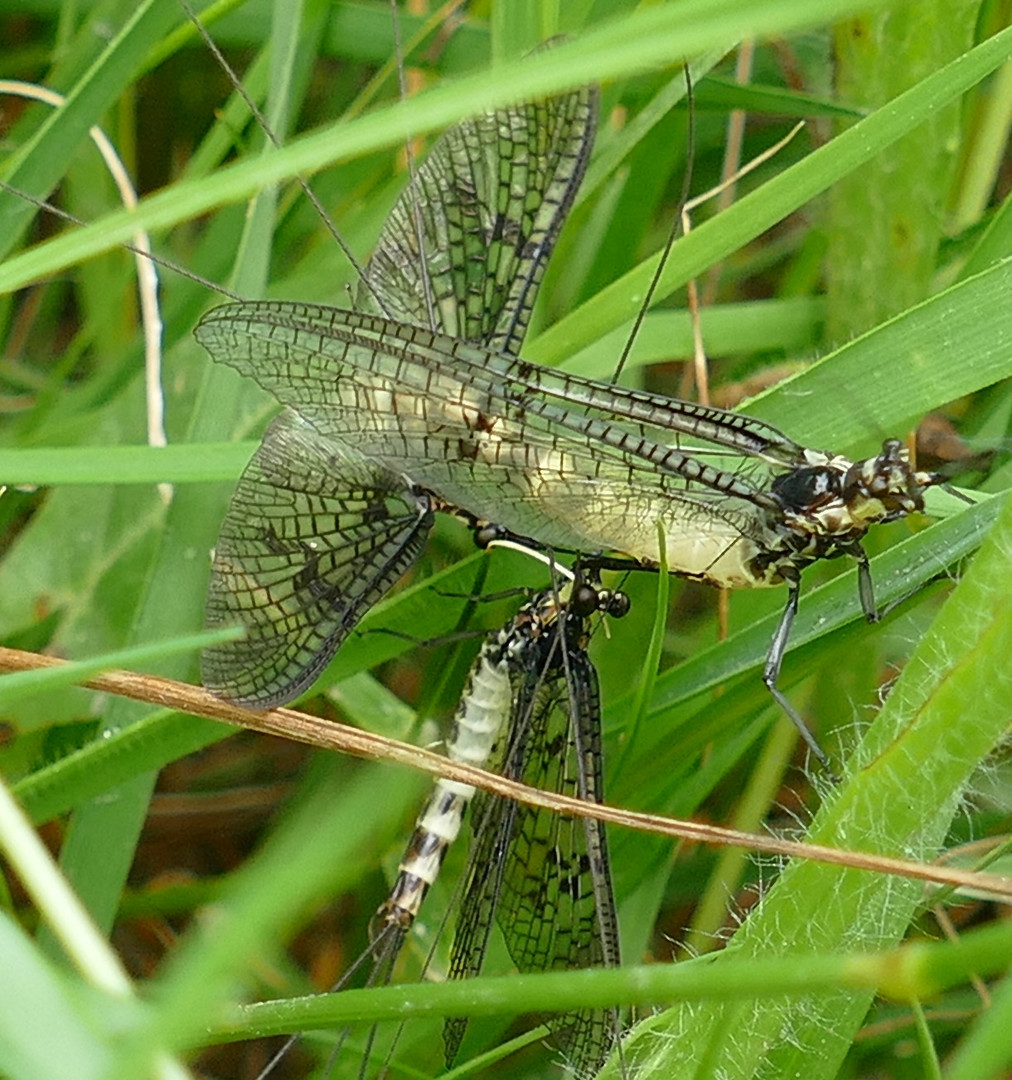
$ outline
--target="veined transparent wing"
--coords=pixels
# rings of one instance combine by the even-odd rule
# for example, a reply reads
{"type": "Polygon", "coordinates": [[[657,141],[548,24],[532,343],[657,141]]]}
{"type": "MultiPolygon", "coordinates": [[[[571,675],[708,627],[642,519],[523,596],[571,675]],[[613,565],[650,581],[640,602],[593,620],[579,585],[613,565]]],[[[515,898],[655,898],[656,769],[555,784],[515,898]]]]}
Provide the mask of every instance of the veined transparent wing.
{"type": "Polygon", "coordinates": [[[441,379],[470,389],[478,400],[487,397],[490,408],[514,404],[583,434],[599,432],[586,422],[628,421],[628,431],[684,447],[694,455],[745,454],[783,469],[806,463],[806,449],[769,424],[739,414],[561,372],[506,355],[484,345],[353,311],[297,302],[267,301],[223,305],[204,314],[194,334],[217,361],[230,365],[334,434],[343,431],[346,417],[373,404],[359,399],[358,388],[383,387],[391,392],[430,397],[441,379]]]}
{"type": "Polygon", "coordinates": [[[657,522],[664,525],[670,570],[732,588],[776,583],[814,559],[851,551],[870,524],[922,508],[921,490],[940,478],[911,470],[898,444],[886,443],[880,456],[862,463],[800,446],[769,425],[736,414],[562,374],[467,343],[373,317],[309,305],[268,303],[215,309],[197,327],[197,337],[215,357],[250,376],[328,433],[353,440],[363,453],[390,468],[399,469],[446,502],[546,544],[583,551],[613,550],[651,563],[658,562],[657,522]]]}
{"type": "Polygon", "coordinates": [[[312,682],[349,630],[418,557],[433,522],[429,500],[389,473],[310,429],[298,415],[286,409],[273,421],[237,485],[217,543],[206,607],[207,626],[244,625],[246,637],[207,649],[202,656],[202,680],[211,691],[261,708],[292,699],[312,682]]]}
{"type": "MultiPolygon", "coordinates": [[[[450,977],[463,979],[480,973],[494,916],[514,962],[522,972],[618,965],[619,956],[618,932],[604,829],[600,822],[575,819],[481,793],[476,796],[473,817],[475,837],[462,890],[462,902],[451,956],[450,977]]],[[[593,801],[602,799],[600,712],[596,671],[587,654],[582,619],[570,610],[560,624],[560,632],[544,639],[516,675],[516,692],[508,731],[491,766],[504,775],[538,787],[593,801]]],[[[590,1075],[600,1067],[618,1035],[619,1018],[612,1010],[586,1010],[551,1020],[555,1041],[576,1076],[590,1075]]],[[[467,1020],[450,1019],[444,1029],[448,1063],[457,1055],[467,1020]]]]}
{"type": "MultiPolygon", "coordinates": [[[[218,358],[244,372],[334,437],[348,440],[386,468],[398,470],[451,505],[557,548],[585,551],[612,550],[647,561],[658,561],[657,521],[664,522],[671,569],[704,576],[718,560],[731,582],[743,585],[726,566],[741,564],[765,540],[755,504],[765,505],[772,467],[746,455],[737,443],[742,442],[794,446],[768,426],[716,410],[700,411],[707,426],[725,423],[733,446],[723,449],[725,469],[706,463],[693,449],[703,437],[679,433],[679,403],[566,376],[459,341],[379,319],[305,305],[268,303],[215,309],[197,327],[197,338],[218,358]],[[650,411],[651,424],[609,415],[606,407],[613,401],[650,411]],[[574,404],[561,396],[560,390],[573,390],[574,404]]],[[[698,409],[689,405],[685,425],[695,432],[698,409]]]]}
{"type": "Polygon", "coordinates": [[[499,353],[515,354],[521,345],[545,267],[585,171],[590,156],[597,115],[597,90],[589,87],[562,96],[484,114],[454,126],[437,141],[409,187],[393,207],[357,291],[356,306],[363,311],[378,311],[395,321],[442,331],[450,337],[485,344],[499,353]]]}
{"type": "MultiPolygon", "coordinates": [[[[300,422],[290,416],[275,422],[241,478],[225,518],[212,567],[206,618],[210,626],[238,624],[246,628],[247,639],[207,650],[202,660],[205,685],[223,697],[259,706],[287,701],[308,687],[367,608],[381,598],[418,556],[432,517],[417,511],[401,465],[361,456],[353,431],[336,440],[351,448],[343,457],[335,448],[333,429],[298,410],[300,422]],[[386,521],[390,497],[404,498],[404,512],[386,521]],[[290,536],[292,542],[276,543],[277,535],[290,536]]],[[[594,133],[596,91],[586,89],[538,103],[492,113],[445,132],[392,212],[366,273],[373,291],[362,289],[363,300],[423,327],[430,325],[426,294],[435,300],[435,321],[446,330],[505,351],[519,348],[544,268],[586,166],[594,133]],[[416,219],[424,240],[420,254],[416,219]]]]}

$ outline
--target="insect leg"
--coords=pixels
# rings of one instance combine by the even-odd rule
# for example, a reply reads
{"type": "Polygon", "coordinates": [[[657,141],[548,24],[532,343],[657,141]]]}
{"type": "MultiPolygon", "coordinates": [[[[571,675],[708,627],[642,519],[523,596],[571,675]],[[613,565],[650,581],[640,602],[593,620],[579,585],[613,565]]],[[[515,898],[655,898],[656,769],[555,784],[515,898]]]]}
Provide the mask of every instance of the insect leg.
{"type": "Polygon", "coordinates": [[[788,600],[774,634],[766,658],[762,675],[762,681],[774,699],[795,726],[804,741],[818,761],[825,767],[829,769],[829,759],[790,701],[779,688],[777,684],[790,633],[798,608],[800,589],[800,576],[794,571],[788,576],[785,572],[785,580],[788,591],[788,600]]]}

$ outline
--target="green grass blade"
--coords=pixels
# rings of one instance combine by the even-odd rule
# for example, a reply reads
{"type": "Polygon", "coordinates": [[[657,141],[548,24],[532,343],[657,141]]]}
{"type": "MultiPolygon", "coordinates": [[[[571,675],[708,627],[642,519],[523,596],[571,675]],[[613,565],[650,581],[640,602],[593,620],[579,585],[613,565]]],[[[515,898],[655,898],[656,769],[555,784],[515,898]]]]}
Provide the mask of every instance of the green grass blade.
{"type": "MultiPolygon", "coordinates": [[[[1006,660],[1012,649],[1012,623],[1006,616],[1012,597],[1012,503],[1007,503],[999,522],[927,636],[919,644],[881,714],[849,762],[847,782],[830,797],[809,831],[808,840],[832,846],[930,860],[938,853],[972,773],[1008,733],[1006,660]]],[[[751,1075],[768,1070],[774,1075],[834,1076],[872,997],[841,988],[819,994],[786,997],[765,995],[731,1008],[716,1004],[686,1005],[645,1022],[625,1044],[626,1061],[636,1061],[638,1078],[696,1076],[701,1061],[719,1075],[751,1075]]],[[[865,872],[800,862],[789,866],[716,964],[886,945],[901,939],[921,900],[921,886],[865,872]]]]}

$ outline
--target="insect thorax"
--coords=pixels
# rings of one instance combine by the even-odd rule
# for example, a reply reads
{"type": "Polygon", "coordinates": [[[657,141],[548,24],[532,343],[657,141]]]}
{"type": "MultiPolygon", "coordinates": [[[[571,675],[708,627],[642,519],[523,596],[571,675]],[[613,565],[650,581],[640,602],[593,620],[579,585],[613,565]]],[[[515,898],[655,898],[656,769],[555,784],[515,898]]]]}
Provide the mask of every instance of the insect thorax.
{"type": "Polygon", "coordinates": [[[870,525],[893,520],[924,509],[923,489],[942,481],[934,474],[912,470],[908,452],[898,440],[886,440],[879,455],[853,463],[843,456],[807,451],[809,463],[781,475],[771,484],[771,492],[781,505],[781,513],[767,513],[767,527],[777,542],[756,558],[757,573],[783,578],[782,570],[789,564],[797,568],[816,560],[854,553],[870,525]]]}

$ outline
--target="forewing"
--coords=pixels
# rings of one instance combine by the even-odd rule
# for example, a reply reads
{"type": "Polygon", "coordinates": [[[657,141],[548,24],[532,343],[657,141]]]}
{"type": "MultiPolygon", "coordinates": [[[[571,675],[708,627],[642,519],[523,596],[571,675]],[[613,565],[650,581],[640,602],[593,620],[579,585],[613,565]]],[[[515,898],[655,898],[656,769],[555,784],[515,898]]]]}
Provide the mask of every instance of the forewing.
{"type": "MultiPolygon", "coordinates": [[[[495,916],[517,805],[511,801],[488,796],[479,791],[472,803],[472,821],[474,825],[474,836],[463,881],[459,890],[461,899],[450,957],[449,977],[453,979],[470,978],[480,973],[495,916]]],[[[448,1018],[444,1024],[444,1042],[447,1065],[453,1065],[467,1026],[467,1018],[448,1018]]],[[[496,772],[501,763],[489,762],[489,768],[496,772]]]]}
{"type": "Polygon", "coordinates": [[[218,539],[210,579],[205,620],[208,627],[241,625],[246,637],[203,651],[202,681],[214,694],[254,707],[268,707],[294,698],[312,683],[366,609],[378,601],[418,557],[433,520],[426,498],[416,496],[401,478],[359,458],[343,446],[321,436],[288,409],[273,421],[236,487],[218,539]]]}
{"type": "MultiPolygon", "coordinates": [[[[618,551],[641,558],[655,557],[658,518],[669,536],[706,534],[704,554],[674,568],[696,574],[716,556],[763,526],[754,502],[767,499],[769,467],[733,446],[722,450],[721,469],[700,459],[700,438],[690,436],[697,407],[641,394],[625,401],[658,417],[653,423],[619,419],[606,412],[612,388],[582,380],[573,380],[469,344],[369,316],[308,305],[272,303],[224,307],[208,313],[197,328],[198,339],[216,357],[252,377],[326,434],[342,439],[455,506],[561,549],[618,551]],[[690,411],[682,434],[676,424],[680,407],[690,411]],[[530,385],[543,383],[551,393],[534,393],[530,385]]],[[[740,435],[762,441],[773,431],[742,417],[705,410],[710,422],[727,424],[731,443],[740,435]]]]}
{"type": "Polygon", "coordinates": [[[539,101],[490,112],[454,126],[440,137],[389,215],[358,290],[357,306],[397,321],[444,332],[451,337],[488,345],[497,351],[515,354],[520,348],[544,270],[589,160],[596,125],[597,91],[591,87],[539,101]]]}
{"type": "Polygon", "coordinates": [[[805,451],[770,426],[742,415],[559,373],[522,360],[503,356],[478,345],[370,315],[292,302],[272,301],[221,306],[204,315],[194,334],[214,358],[248,376],[325,433],[348,439],[350,432],[361,437],[364,453],[380,458],[402,453],[402,443],[387,444],[390,437],[404,436],[404,468],[425,455],[416,437],[438,433],[470,453],[479,450],[486,437],[527,439],[528,430],[541,439],[589,448],[594,457],[626,461],[654,474],[691,474],[695,487],[745,497],[766,486],[770,465],[801,460],[805,451]],[[753,482],[737,480],[736,474],[745,459],[752,461],[753,482]],[[718,467],[701,470],[699,459],[716,458],[718,467]]]}
{"type": "MultiPolygon", "coordinates": [[[[475,835],[451,959],[450,977],[469,977],[479,972],[494,914],[514,962],[522,972],[618,965],[619,959],[617,923],[603,826],[599,822],[566,817],[479,793],[474,808],[475,835]]],[[[561,639],[540,671],[531,671],[519,686],[502,768],[504,775],[539,788],[598,802],[601,796],[600,714],[596,673],[584,650],[570,646],[565,655],[561,639]]],[[[617,1017],[608,1010],[582,1010],[576,1014],[552,1019],[556,1042],[577,1076],[592,1073],[603,1063],[617,1031],[617,1017]]],[[[449,1020],[444,1028],[448,1060],[453,1060],[467,1021],[449,1020]]]]}
{"type": "MultiPolygon", "coordinates": [[[[547,809],[518,805],[496,916],[514,962],[521,971],[586,968],[592,966],[616,966],[619,962],[618,932],[604,830],[601,822],[564,816],[547,809]]],[[[572,649],[541,691],[522,782],[589,801],[602,801],[600,713],[596,673],[584,650],[572,649]]],[[[578,1077],[592,1073],[602,1064],[616,1032],[617,1018],[607,1010],[587,1010],[557,1020],[555,1040],[578,1077]]]]}
{"type": "Polygon", "coordinates": [[[712,449],[745,454],[790,467],[804,463],[804,448],[767,423],[736,413],[568,374],[502,354],[486,346],[373,315],[331,307],[288,301],[260,301],[221,305],[204,314],[193,333],[216,361],[230,365],[302,413],[313,402],[324,413],[341,404],[343,386],[392,382],[405,391],[423,389],[432,376],[456,382],[490,396],[526,404],[542,401],[546,414],[561,408],[573,417],[629,421],[635,430],[697,439],[712,449]]]}

